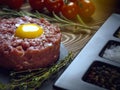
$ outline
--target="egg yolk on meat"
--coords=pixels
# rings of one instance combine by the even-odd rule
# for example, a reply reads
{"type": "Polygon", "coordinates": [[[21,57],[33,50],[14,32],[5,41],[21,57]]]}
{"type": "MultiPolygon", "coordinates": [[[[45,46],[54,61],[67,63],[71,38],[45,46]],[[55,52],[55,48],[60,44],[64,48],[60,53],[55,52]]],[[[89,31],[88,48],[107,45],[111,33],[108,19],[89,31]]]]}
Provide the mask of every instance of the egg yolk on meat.
{"type": "Polygon", "coordinates": [[[36,24],[28,23],[26,24],[22,24],[18,26],[15,32],[15,36],[22,38],[30,38],[28,39],[36,38],[43,34],[43,32],[44,32],[42,27],[36,24]]]}

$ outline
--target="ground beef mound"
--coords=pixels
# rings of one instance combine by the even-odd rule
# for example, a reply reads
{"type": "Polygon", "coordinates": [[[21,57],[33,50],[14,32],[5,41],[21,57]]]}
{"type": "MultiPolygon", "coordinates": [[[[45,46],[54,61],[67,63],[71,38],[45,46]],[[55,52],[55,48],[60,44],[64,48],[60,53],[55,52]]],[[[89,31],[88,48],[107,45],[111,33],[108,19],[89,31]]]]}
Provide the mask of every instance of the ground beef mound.
{"type": "Polygon", "coordinates": [[[12,70],[21,70],[34,69],[42,67],[46,67],[53,64],[53,63],[57,61],[59,57],[60,49],[61,35],[59,27],[56,26],[50,23],[46,20],[42,18],[40,19],[33,18],[25,16],[25,17],[12,18],[6,19],[0,19],[0,67],[12,70]],[[15,37],[15,31],[17,27],[21,24],[25,24],[23,23],[34,23],[39,25],[43,27],[44,31],[44,33],[40,36],[38,38],[30,39],[26,39],[28,38],[23,39],[18,37],[15,37]]]}

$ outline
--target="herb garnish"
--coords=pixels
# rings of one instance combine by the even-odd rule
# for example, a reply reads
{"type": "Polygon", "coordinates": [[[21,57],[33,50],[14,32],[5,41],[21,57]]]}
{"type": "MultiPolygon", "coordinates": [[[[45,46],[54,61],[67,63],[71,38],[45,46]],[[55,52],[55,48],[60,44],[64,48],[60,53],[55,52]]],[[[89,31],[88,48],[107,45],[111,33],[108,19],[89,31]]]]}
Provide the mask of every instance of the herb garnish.
{"type": "Polygon", "coordinates": [[[18,72],[11,72],[10,76],[11,78],[10,82],[11,83],[7,84],[0,83],[0,90],[16,90],[14,89],[21,90],[34,90],[39,87],[40,87],[42,83],[56,73],[71,62],[73,60],[73,56],[72,52],[67,55],[69,56],[67,56],[62,60],[59,61],[59,62],[52,66],[48,68],[41,68],[34,70],[30,70],[18,72]]]}
{"type": "Polygon", "coordinates": [[[72,27],[72,29],[69,29],[69,30],[70,31],[74,33],[80,33],[84,32],[85,33],[90,34],[90,33],[95,31],[95,28],[93,27],[91,27],[85,24],[79,15],[77,15],[77,18],[78,22],[75,22],[64,17],[65,16],[60,16],[56,15],[53,11],[53,16],[45,15],[47,14],[40,13],[37,11],[31,13],[31,12],[20,10],[22,11],[17,11],[9,9],[4,8],[2,11],[1,13],[0,11],[0,17],[6,18],[15,17],[29,16],[35,18],[46,18],[46,19],[54,24],[58,24],[62,31],[63,30],[68,30],[68,29],[70,27],[72,27]],[[85,30],[82,30],[83,29],[85,30]]]}

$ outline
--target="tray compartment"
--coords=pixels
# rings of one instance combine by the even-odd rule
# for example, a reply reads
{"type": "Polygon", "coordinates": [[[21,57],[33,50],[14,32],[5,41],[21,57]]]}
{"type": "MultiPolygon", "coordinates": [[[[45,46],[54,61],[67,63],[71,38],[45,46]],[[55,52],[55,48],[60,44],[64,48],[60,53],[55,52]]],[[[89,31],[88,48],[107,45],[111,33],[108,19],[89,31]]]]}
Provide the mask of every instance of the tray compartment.
{"type": "MultiPolygon", "coordinates": [[[[112,14],[100,28],[90,40],[85,46],[78,54],[74,60],[65,71],[58,79],[55,83],[54,86],[58,88],[62,88],[64,90],[89,90],[87,89],[94,90],[120,90],[120,53],[119,51],[117,57],[115,53],[114,52],[115,58],[108,57],[104,57],[104,54],[107,49],[110,49],[116,47],[120,48],[120,37],[117,35],[120,34],[120,15],[116,14],[112,14]],[[119,60],[116,59],[118,56],[119,60]]],[[[120,49],[119,50],[120,52],[120,49]]]]}
{"type": "Polygon", "coordinates": [[[117,62],[119,62],[120,64],[120,42],[115,41],[111,40],[105,45],[105,46],[100,53],[100,56],[106,59],[111,60],[117,62]]]}
{"type": "Polygon", "coordinates": [[[120,26],[115,33],[114,36],[118,38],[120,38],[120,26]]]}
{"type": "Polygon", "coordinates": [[[120,67],[114,66],[110,64],[105,63],[100,61],[96,61],[92,63],[92,64],[83,77],[82,80],[91,84],[93,84],[100,87],[111,90],[120,90],[120,67]]]}

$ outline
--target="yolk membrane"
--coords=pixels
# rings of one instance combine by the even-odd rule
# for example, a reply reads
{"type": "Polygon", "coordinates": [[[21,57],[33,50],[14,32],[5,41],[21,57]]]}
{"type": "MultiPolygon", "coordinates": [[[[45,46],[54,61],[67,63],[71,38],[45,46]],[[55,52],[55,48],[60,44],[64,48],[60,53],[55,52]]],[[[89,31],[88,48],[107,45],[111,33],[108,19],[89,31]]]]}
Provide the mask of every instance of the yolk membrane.
{"type": "Polygon", "coordinates": [[[22,38],[28,38],[33,39],[31,38],[36,38],[43,34],[43,32],[44,32],[42,27],[36,24],[28,23],[26,24],[22,24],[19,26],[17,28],[15,32],[15,36],[22,38]]]}

